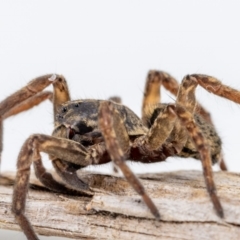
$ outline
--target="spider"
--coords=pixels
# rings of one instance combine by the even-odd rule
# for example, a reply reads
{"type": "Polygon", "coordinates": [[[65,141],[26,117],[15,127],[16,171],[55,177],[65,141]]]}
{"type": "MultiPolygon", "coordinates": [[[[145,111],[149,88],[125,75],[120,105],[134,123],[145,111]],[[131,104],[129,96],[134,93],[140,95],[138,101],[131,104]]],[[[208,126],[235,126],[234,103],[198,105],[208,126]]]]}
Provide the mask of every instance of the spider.
{"type": "Polygon", "coordinates": [[[226,169],[221,154],[221,141],[214,128],[209,113],[196,102],[195,95],[196,86],[200,85],[208,91],[236,102],[240,104],[240,92],[222,84],[218,79],[209,76],[195,74],[184,77],[179,87],[175,79],[165,72],[150,71],[147,78],[143,100],[142,111],[142,120],[127,107],[121,104],[120,98],[112,98],[108,100],[98,100],[88,99],[71,101],[66,79],[60,75],[46,75],[36,78],[24,87],[10,96],[0,103],[0,142],[2,151],[2,121],[8,117],[28,109],[47,99],[52,100],[54,111],[54,129],[52,135],[36,134],[30,136],[24,143],[19,154],[17,162],[17,172],[13,195],[12,210],[18,223],[28,239],[38,239],[37,235],[32,227],[30,222],[25,214],[25,206],[31,165],[33,164],[36,176],[48,189],[61,193],[77,192],[81,194],[90,196],[94,194],[86,182],[80,179],[77,175],[78,170],[89,165],[103,164],[112,161],[120,169],[127,180],[141,197],[155,218],[159,220],[160,216],[157,208],[138,179],[126,164],[125,159],[146,163],[164,161],[170,156],[191,157],[201,159],[203,167],[203,173],[209,195],[218,216],[224,218],[223,209],[216,192],[211,165],[216,162],[222,161],[222,169],[226,169]],[[57,173],[64,183],[57,182],[50,173],[44,168],[41,158],[40,152],[47,153],[57,173]],[[177,96],[174,104],[166,104],[160,103],[160,89],[161,85],[177,96]],[[51,84],[53,85],[53,92],[42,91],[51,84]]]}

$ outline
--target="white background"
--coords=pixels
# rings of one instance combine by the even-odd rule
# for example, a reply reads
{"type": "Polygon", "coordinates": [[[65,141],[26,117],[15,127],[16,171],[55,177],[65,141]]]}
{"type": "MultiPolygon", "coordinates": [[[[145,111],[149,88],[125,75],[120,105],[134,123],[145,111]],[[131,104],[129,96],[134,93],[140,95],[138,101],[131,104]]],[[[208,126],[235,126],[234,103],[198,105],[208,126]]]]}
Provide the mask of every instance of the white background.
{"type": "MultiPolygon", "coordinates": [[[[3,99],[24,85],[34,77],[48,73],[57,73],[62,74],[67,78],[73,99],[84,98],[97,98],[105,99],[113,95],[118,95],[122,97],[124,103],[140,115],[141,104],[145,80],[148,70],[153,69],[164,70],[170,73],[180,81],[184,75],[194,73],[202,73],[215,76],[227,85],[240,89],[240,37],[239,30],[240,18],[238,1],[139,1],[45,1],[0,1],[0,99],[3,99]]],[[[1,171],[15,170],[16,158],[22,143],[31,133],[38,133],[51,134],[53,126],[52,104],[48,101],[30,111],[8,119],[4,123],[4,148],[2,159],[1,171]]],[[[240,172],[239,150],[240,118],[240,109],[238,105],[210,94],[198,86],[197,95],[198,99],[211,113],[223,142],[223,152],[230,171],[240,172]]],[[[129,164],[135,172],[149,171],[169,171],[175,169],[201,169],[200,161],[176,159],[170,158],[166,162],[148,165],[129,164]]],[[[166,102],[171,102],[173,98],[169,93],[164,93],[162,100],[166,102]]],[[[111,171],[111,167],[97,167],[97,170],[111,171]]],[[[18,234],[15,239],[20,239],[18,234]]]]}

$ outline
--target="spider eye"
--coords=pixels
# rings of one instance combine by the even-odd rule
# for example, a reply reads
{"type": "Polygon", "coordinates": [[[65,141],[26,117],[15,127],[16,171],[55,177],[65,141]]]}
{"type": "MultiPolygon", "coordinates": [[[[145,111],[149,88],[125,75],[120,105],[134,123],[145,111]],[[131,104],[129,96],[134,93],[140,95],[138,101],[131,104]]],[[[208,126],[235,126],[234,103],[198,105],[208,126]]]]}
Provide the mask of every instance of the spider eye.
{"type": "Polygon", "coordinates": [[[67,111],[67,107],[63,107],[62,110],[63,114],[64,113],[67,111]]]}

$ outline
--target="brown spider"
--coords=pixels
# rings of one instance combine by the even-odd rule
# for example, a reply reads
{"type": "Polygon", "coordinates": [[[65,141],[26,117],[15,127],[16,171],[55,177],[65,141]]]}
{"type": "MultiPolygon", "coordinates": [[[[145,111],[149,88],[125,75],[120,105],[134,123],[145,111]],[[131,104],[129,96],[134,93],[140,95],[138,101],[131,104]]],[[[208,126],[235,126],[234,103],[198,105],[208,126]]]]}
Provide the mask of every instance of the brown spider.
{"type": "Polygon", "coordinates": [[[55,127],[52,136],[40,134],[31,135],[24,143],[18,157],[17,164],[17,173],[13,196],[12,210],[17,221],[28,239],[39,239],[24,213],[31,165],[33,164],[36,175],[41,182],[49,189],[61,193],[78,192],[84,195],[94,195],[87,183],[80,179],[77,175],[77,170],[89,165],[101,164],[112,161],[120,168],[127,180],[142,198],[154,216],[159,219],[160,215],[156,207],[138,179],[128,167],[125,162],[126,159],[146,163],[163,161],[170,156],[193,157],[201,160],[207,189],[214,207],[218,216],[224,218],[223,210],[216,192],[211,165],[217,161],[221,161],[221,142],[211,122],[210,116],[201,106],[196,103],[194,92],[198,84],[213,93],[231,100],[240,103],[240,92],[226,86],[216,79],[205,75],[188,75],[182,81],[180,87],[174,79],[168,74],[163,72],[151,71],[148,76],[144,95],[141,120],[128,108],[120,103],[120,99],[116,98],[109,100],[81,100],[71,101],[66,81],[62,75],[46,75],[35,79],[26,86],[10,96],[0,103],[0,111],[1,121],[0,136],[2,140],[2,121],[8,117],[28,109],[47,99],[52,99],[54,108],[55,127]],[[47,153],[56,171],[65,184],[59,183],[47,172],[42,163],[40,152],[47,153]],[[161,84],[177,96],[175,104],[160,104],[160,88],[161,84]],[[53,92],[42,92],[49,84],[53,84],[53,92]]]}

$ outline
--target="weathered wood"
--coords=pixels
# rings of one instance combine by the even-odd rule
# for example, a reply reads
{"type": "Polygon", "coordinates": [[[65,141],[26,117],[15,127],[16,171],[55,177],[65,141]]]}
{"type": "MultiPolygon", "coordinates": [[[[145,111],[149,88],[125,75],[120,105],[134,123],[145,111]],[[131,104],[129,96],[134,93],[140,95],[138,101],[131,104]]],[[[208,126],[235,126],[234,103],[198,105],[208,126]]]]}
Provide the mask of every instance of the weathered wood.
{"type": "MultiPolygon", "coordinates": [[[[152,216],[149,211],[139,197],[124,179],[111,176],[81,172],[79,174],[87,181],[96,192],[93,198],[80,197],[56,194],[44,190],[30,190],[28,194],[26,213],[38,233],[43,235],[52,236],[58,236],[81,239],[185,239],[240,239],[240,174],[221,172],[216,172],[214,176],[217,186],[218,194],[223,205],[225,217],[224,220],[219,219],[215,213],[207,193],[201,172],[195,171],[179,171],[177,172],[154,174],[149,174],[141,175],[141,180],[147,191],[159,209],[161,216],[161,221],[157,222],[152,216]]],[[[9,185],[12,181],[7,178],[2,177],[0,184],[0,228],[5,229],[19,230],[18,226],[15,222],[11,211],[12,189],[9,185]]],[[[33,186],[42,186],[36,180],[32,179],[33,186]]]]}

